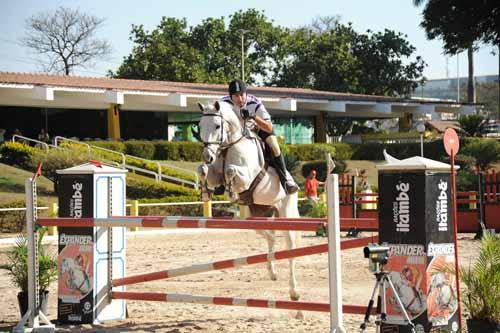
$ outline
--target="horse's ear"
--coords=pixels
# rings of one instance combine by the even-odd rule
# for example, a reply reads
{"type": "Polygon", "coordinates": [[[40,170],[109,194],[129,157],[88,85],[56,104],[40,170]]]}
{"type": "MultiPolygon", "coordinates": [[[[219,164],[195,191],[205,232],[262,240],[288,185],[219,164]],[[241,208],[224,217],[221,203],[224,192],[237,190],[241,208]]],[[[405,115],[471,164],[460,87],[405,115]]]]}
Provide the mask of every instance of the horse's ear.
{"type": "Polygon", "coordinates": [[[204,105],[199,102],[197,102],[198,108],[199,106],[200,111],[204,112],[205,110],[205,109],[204,105]]]}
{"type": "Polygon", "coordinates": [[[217,111],[220,111],[220,105],[218,101],[215,101],[214,106],[217,111]]]}

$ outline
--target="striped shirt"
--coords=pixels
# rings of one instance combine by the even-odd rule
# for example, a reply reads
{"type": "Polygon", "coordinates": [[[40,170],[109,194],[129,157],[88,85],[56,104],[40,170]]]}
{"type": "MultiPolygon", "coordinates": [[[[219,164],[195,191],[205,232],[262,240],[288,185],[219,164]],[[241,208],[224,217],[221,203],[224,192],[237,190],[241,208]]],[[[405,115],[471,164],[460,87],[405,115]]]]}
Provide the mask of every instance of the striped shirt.
{"type": "Polygon", "coordinates": [[[271,121],[271,117],[263,104],[256,96],[247,93],[246,104],[241,108],[233,103],[230,96],[226,96],[221,99],[222,103],[223,102],[229,103],[232,107],[233,111],[237,114],[239,118],[243,121],[243,118],[241,114],[241,109],[249,109],[250,114],[254,114],[266,121],[271,121]]]}

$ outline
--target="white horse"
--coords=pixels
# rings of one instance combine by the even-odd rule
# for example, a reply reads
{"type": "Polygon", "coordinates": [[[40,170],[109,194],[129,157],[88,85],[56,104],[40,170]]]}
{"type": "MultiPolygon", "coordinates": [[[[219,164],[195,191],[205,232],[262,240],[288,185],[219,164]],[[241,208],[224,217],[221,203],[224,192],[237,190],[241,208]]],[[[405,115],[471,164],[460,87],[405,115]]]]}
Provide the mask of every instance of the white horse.
{"type": "MultiPolygon", "coordinates": [[[[300,217],[297,206],[298,198],[297,193],[287,195],[281,185],[276,171],[270,167],[266,169],[262,150],[257,138],[252,132],[243,127],[240,119],[234,112],[229,104],[216,102],[212,105],[205,106],[198,104],[203,112],[199,125],[200,131],[200,139],[204,144],[203,157],[205,164],[201,165],[198,170],[201,181],[212,188],[224,185],[232,200],[242,202],[249,207],[250,216],[267,216],[266,210],[279,217],[300,217]]],[[[296,280],[294,259],[290,259],[289,292],[291,300],[299,300],[296,280]]],[[[284,231],[287,249],[295,249],[299,233],[291,231],[284,231]]],[[[267,239],[269,252],[274,252],[275,244],[275,231],[256,231],[267,239]]],[[[268,270],[272,281],[277,279],[274,263],[271,259],[268,263],[268,270]]]]}
{"type": "MultiPolygon", "coordinates": [[[[409,313],[410,317],[418,315],[426,309],[426,295],[419,289],[415,288],[410,285],[408,281],[400,272],[396,271],[391,271],[390,276],[394,286],[407,312],[409,313]]],[[[396,301],[394,295],[389,301],[394,304],[399,308],[396,301]]]]}
{"type": "Polygon", "coordinates": [[[78,290],[83,296],[89,293],[92,287],[90,279],[84,268],[75,259],[71,258],[64,258],[62,262],[60,274],[66,285],[70,290],[78,290]]]}

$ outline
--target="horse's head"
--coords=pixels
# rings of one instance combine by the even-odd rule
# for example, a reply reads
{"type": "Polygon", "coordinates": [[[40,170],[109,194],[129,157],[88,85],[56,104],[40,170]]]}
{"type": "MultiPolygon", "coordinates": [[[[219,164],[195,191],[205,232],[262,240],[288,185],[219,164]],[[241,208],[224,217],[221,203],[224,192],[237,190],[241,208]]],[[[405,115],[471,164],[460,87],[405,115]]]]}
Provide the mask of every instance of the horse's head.
{"type": "Polygon", "coordinates": [[[229,146],[234,142],[234,134],[241,131],[241,127],[237,118],[237,117],[232,110],[230,105],[226,103],[220,103],[216,101],[212,104],[206,106],[198,103],[199,108],[203,112],[199,124],[199,139],[203,142],[204,146],[202,157],[205,163],[210,164],[214,163],[221,149],[227,148],[229,146]]]}

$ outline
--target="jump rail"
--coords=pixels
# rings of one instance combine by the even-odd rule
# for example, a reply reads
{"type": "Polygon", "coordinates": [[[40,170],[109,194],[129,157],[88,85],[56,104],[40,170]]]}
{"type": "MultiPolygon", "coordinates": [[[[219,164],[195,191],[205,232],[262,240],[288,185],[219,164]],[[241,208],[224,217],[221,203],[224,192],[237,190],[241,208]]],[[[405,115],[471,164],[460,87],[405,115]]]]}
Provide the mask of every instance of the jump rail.
{"type": "Polygon", "coordinates": [[[277,223],[267,220],[257,220],[235,219],[231,220],[202,218],[194,218],[174,217],[168,216],[166,217],[126,217],[104,218],[81,218],[77,219],[71,218],[42,218],[38,219],[38,224],[42,226],[75,227],[93,227],[97,226],[106,227],[120,226],[125,227],[173,228],[196,228],[219,229],[235,229],[258,230],[282,230],[305,231],[315,231],[323,226],[323,222],[285,222],[277,223]]]}
{"type": "MultiPolygon", "coordinates": [[[[112,280],[112,286],[114,287],[164,279],[206,272],[239,267],[267,262],[270,260],[282,260],[317,254],[328,253],[328,243],[318,245],[274,252],[220,261],[202,264],[198,264],[186,267],[160,271],[152,273],[140,274],[112,280]]],[[[364,238],[342,241],[340,245],[341,250],[356,248],[367,245],[369,243],[377,242],[378,237],[366,237],[364,238]]]]}
{"type": "MultiPolygon", "coordinates": [[[[324,303],[291,301],[260,299],[255,299],[224,297],[199,296],[186,294],[164,293],[138,292],[122,292],[112,291],[112,298],[117,299],[167,302],[180,303],[205,304],[233,306],[252,307],[293,310],[298,310],[320,312],[330,312],[330,303],[324,303]]],[[[342,310],[344,313],[365,315],[366,310],[366,306],[348,305],[342,305],[342,310]]],[[[375,314],[377,310],[373,309],[371,313],[375,314]]]]}

